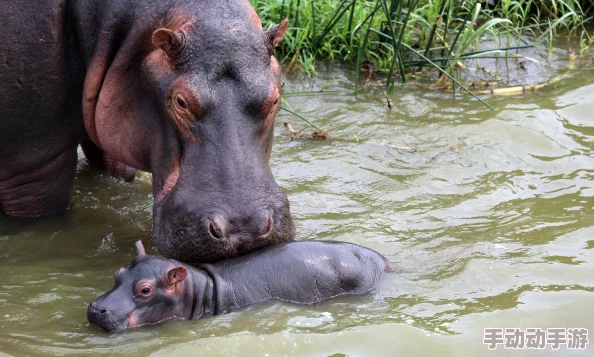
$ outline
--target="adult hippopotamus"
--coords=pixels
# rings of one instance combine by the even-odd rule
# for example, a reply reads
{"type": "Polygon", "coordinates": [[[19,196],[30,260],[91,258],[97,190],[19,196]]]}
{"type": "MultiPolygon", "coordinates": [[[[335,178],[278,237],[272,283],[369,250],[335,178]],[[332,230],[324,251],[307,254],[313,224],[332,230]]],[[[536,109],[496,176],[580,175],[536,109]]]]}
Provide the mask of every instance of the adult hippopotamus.
{"type": "Polygon", "coordinates": [[[87,318],[92,325],[109,332],[155,323],[170,319],[199,319],[205,314],[222,314],[249,305],[275,299],[302,304],[311,304],[342,295],[356,295],[368,293],[375,288],[385,272],[394,270],[391,264],[379,253],[358,245],[340,242],[301,241],[275,245],[244,256],[201,266],[197,269],[179,262],[145,254],[142,243],[137,241],[137,257],[128,265],[115,271],[115,288],[101,296],[87,307],[87,318]]]}
{"type": "Polygon", "coordinates": [[[0,28],[0,171],[0,211],[9,216],[38,216],[62,211],[69,208],[77,160],[77,148],[81,143],[89,161],[114,175],[130,179],[136,169],[151,172],[153,177],[154,209],[153,239],[163,255],[187,262],[206,262],[239,255],[276,243],[292,240],[294,235],[288,200],[274,180],[269,165],[273,135],[273,123],[280,104],[280,67],[272,52],[287,30],[287,20],[264,31],[257,15],[247,0],[212,1],[208,0],[45,0],[27,4],[20,1],[2,2],[0,28]]]}

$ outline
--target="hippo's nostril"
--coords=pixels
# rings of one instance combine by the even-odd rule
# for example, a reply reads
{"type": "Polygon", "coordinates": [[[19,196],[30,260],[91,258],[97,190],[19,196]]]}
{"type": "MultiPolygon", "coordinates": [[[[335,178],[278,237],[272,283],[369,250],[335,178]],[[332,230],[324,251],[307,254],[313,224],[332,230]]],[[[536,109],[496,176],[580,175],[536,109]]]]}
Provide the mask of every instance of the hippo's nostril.
{"type": "Polygon", "coordinates": [[[104,314],[105,313],[108,311],[106,309],[102,309],[101,311],[100,309],[100,313],[104,314]]]}
{"type": "Polygon", "coordinates": [[[266,225],[262,233],[262,236],[267,236],[272,231],[273,225],[273,219],[271,214],[269,214],[268,217],[266,225]]]}
{"type": "Polygon", "coordinates": [[[215,222],[211,220],[209,224],[209,231],[212,236],[217,239],[219,239],[223,238],[223,234],[221,230],[216,224],[215,222]]]}

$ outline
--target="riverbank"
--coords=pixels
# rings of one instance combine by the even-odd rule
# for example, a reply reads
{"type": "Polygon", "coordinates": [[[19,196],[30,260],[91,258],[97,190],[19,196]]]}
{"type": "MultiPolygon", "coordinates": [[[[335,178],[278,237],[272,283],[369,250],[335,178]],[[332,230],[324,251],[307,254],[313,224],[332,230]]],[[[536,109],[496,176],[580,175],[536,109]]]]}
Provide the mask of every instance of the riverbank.
{"type": "Polygon", "coordinates": [[[483,1],[411,0],[407,2],[392,0],[251,0],[266,27],[285,18],[290,18],[290,27],[285,39],[277,49],[276,54],[285,64],[286,71],[300,71],[310,75],[316,75],[316,64],[318,60],[344,61],[356,64],[360,76],[360,70],[387,72],[386,84],[389,88],[396,81],[406,81],[410,75],[429,67],[452,75],[455,69],[469,59],[514,56],[522,56],[522,50],[531,46],[550,42],[563,37],[579,40],[579,48],[572,48],[576,56],[591,57],[594,38],[591,15],[593,7],[593,0],[572,0],[551,2],[531,0],[526,1],[514,0],[497,1],[494,7],[483,1]],[[486,41],[494,44],[489,48],[480,47],[486,41]]]}

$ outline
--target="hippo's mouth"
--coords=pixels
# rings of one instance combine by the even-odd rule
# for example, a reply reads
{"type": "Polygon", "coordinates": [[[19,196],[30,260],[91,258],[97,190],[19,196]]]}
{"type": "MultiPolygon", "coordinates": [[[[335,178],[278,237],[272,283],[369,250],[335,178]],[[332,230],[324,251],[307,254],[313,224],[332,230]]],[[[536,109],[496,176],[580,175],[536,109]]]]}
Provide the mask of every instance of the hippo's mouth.
{"type": "Polygon", "coordinates": [[[115,316],[106,309],[98,307],[97,303],[92,303],[88,305],[87,314],[87,318],[91,326],[110,333],[117,332],[127,329],[130,325],[130,318],[131,314],[127,314],[122,316],[115,316]]]}
{"type": "Polygon", "coordinates": [[[147,325],[151,325],[153,323],[139,323],[134,313],[130,313],[128,316],[122,319],[115,319],[118,321],[114,321],[108,318],[106,319],[93,320],[89,319],[90,325],[101,330],[109,333],[113,333],[120,332],[127,329],[137,328],[143,326],[147,325]]]}
{"type": "Polygon", "coordinates": [[[122,331],[130,327],[125,326],[117,327],[106,326],[92,322],[90,322],[90,325],[100,330],[110,333],[114,333],[122,331]]]}
{"type": "Polygon", "coordinates": [[[122,331],[128,328],[132,328],[129,324],[129,319],[125,319],[125,320],[121,322],[117,322],[106,320],[93,320],[92,322],[90,317],[89,320],[90,325],[98,329],[109,333],[113,333],[122,331]]]}
{"type": "Polygon", "coordinates": [[[149,326],[164,322],[168,320],[184,320],[183,318],[172,316],[173,317],[168,317],[156,322],[139,323],[133,319],[128,318],[121,323],[123,324],[111,325],[107,325],[99,324],[94,322],[90,322],[90,325],[100,330],[110,333],[115,333],[123,331],[127,329],[132,329],[139,328],[145,326],[149,326]]]}
{"type": "Polygon", "coordinates": [[[165,180],[164,184],[160,191],[155,195],[154,204],[155,206],[160,204],[172,191],[177,183],[181,172],[181,168],[179,162],[176,160],[174,160],[174,167],[169,174],[165,180]]]}

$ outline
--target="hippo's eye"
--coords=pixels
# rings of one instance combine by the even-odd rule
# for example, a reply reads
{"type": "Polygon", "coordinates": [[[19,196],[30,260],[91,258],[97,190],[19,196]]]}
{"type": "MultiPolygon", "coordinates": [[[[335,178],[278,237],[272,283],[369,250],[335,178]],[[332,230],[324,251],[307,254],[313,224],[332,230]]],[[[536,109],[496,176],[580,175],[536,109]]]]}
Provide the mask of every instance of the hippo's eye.
{"type": "Polygon", "coordinates": [[[142,297],[146,298],[151,296],[152,292],[152,287],[147,285],[143,285],[139,290],[139,295],[142,297]]]}
{"type": "Polygon", "coordinates": [[[182,96],[181,94],[177,94],[175,98],[175,102],[178,107],[183,110],[187,110],[188,109],[188,105],[186,101],[182,96]]]}
{"type": "Polygon", "coordinates": [[[278,97],[276,97],[276,98],[273,102],[269,109],[269,113],[271,113],[277,108],[277,104],[278,104],[280,100],[280,96],[278,97]]]}
{"type": "Polygon", "coordinates": [[[276,94],[270,94],[270,95],[263,104],[260,108],[261,108],[259,114],[262,118],[266,118],[279,107],[277,107],[281,99],[280,94],[279,96],[277,92],[276,97],[273,96],[276,94]]]}
{"type": "Polygon", "coordinates": [[[150,298],[152,295],[154,291],[154,287],[150,283],[145,280],[146,281],[141,281],[137,286],[137,296],[141,298],[150,298]]]}

